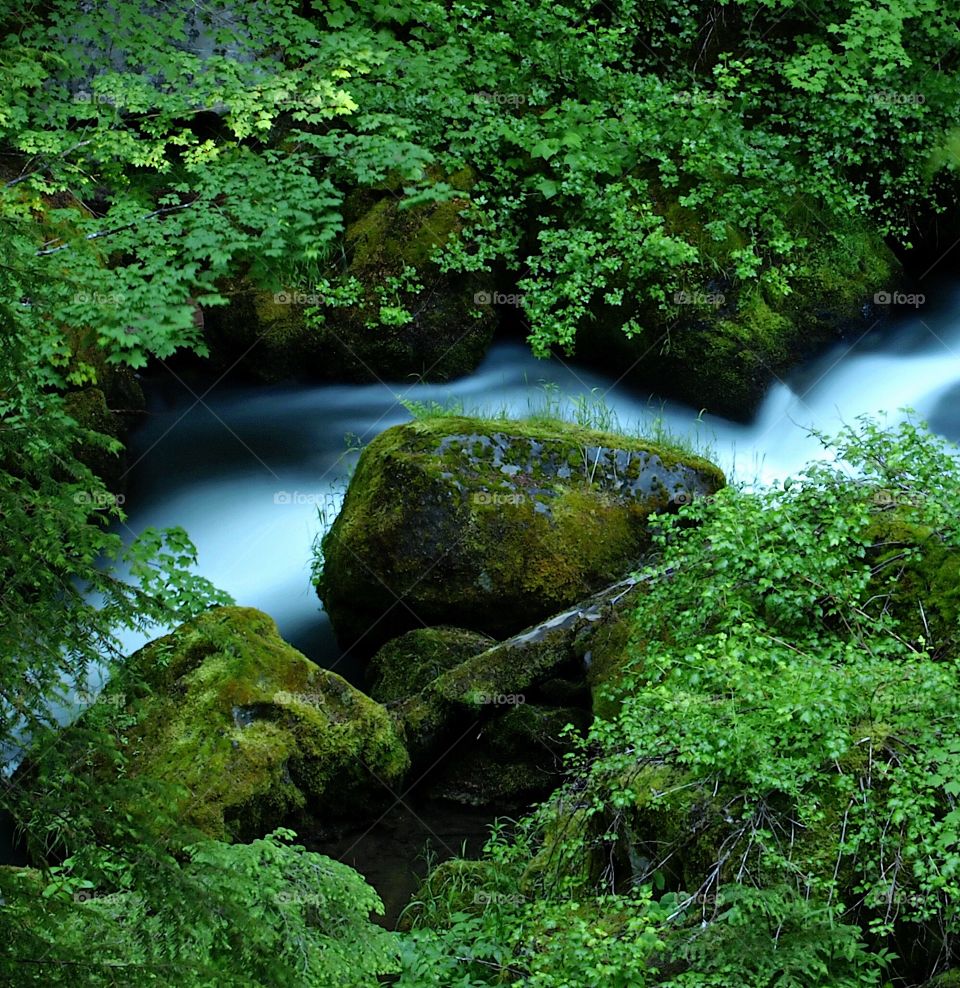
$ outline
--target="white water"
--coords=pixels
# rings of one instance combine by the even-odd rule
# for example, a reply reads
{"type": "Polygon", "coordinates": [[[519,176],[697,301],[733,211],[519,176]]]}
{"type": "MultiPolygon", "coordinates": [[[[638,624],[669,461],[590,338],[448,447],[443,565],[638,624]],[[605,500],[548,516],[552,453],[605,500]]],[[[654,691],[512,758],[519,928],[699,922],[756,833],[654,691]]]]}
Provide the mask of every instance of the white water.
{"type": "MultiPolygon", "coordinates": [[[[387,427],[410,419],[397,396],[422,402],[459,402],[467,412],[487,407],[524,415],[544,404],[544,381],[569,398],[601,395],[622,426],[631,427],[660,415],[670,431],[697,439],[733,478],[750,482],[782,480],[822,453],[819,443],[805,431],[811,426],[830,433],[862,413],[888,412],[895,420],[898,408],[910,404],[945,436],[960,439],[960,413],[953,410],[960,392],[960,293],[958,289],[933,312],[928,305],[919,317],[906,317],[853,347],[849,342],[798,369],[787,383],[774,383],[754,422],[744,425],[707,415],[698,420],[697,409],[636,393],[615,378],[568,363],[536,361],[521,343],[498,343],[475,374],[447,385],[411,385],[398,382],[357,385],[232,386],[227,379],[204,396],[205,387],[193,386],[202,403],[173,377],[152,381],[149,421],[132,438],[127,530],[132,534],[148,526],[184,526],[199,549],[199,570],[242,604],[260,608],[275,617],[284,636],[304,652],[327,666],[336,664],[339,653],[308,578],[312,540],[336,513],[353,454],[346,450],[349,433],[365,443],[387,427]]],[[[342,663],[337,671],[352,673],[349,663],[342,663]]],[[[125,643],[132,648],[142,643],[130,637],[125,643]]]]}

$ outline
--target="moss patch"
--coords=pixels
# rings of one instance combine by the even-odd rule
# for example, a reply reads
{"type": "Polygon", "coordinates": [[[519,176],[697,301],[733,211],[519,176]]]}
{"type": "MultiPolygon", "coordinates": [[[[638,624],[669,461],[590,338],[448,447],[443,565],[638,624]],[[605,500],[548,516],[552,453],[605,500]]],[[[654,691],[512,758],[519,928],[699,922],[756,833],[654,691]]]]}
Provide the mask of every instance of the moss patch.
{"type": "Polygon", "coordinates": [[[384,645],[373,658],[368,672],[371,684],[370,695],[380,703],[398,702],[417,693],[440,675],[463,661],[488,649],[494,642],[486,636],[467,630],[449,627],[415,629],[384,645]]]}
{"type": "Polygon", "coordinates": [[[430,787],[431,795],[468,805],[521,806],[534,798],[548,795],[563,781],[563,757],[573,746],[566,729],[570,725],[576,733],[583,733],[589,725],[590,715],[582,709],[545,707],[523,702],[507,707],[506,711],[469,736],[452,756],[444,760],[442,771],[430,787]]]}
{"type": "Polygon", "coordinates": [[[876,516],[869,533],[872,543],[869,559],[874,571],[871,587],[877,603],[889,608],[901,623],[901,634],[909,641],[919,644],[921,640],[936,656],[955,655],[960,644],[960,549],[943,544],[929,528],[905,521],[895,509],[876,516]]]}
{"type": "MultiPolygon", "coordinates": [[[[379,197],[368,192],[349,197],[348,220],[335,266],[323,274],[335,285],[359,284],[353,304],[330,306],[311,284],[286,283],[276,294],[241,280],[223,287],[233,300],[227,308],[210,312],[207,336],[221,364],[241,359],[241,365],[257,377],[272,381],[298,376],[359,380],[405,379],[412,375],[431,381],[445,381],[471,372],[479,364],[491,342],[496,319],[490,305],[474,297],[489,287],[479,275],[445,275],[433,261],[434,252],[459,232],[469,199],[465,194],[445,202],[403,210],[394,192],[379,197]],[[382,318],[385,307],[408,312],[408,319],[382,318]],[[396,278],[401,283],[393,290],[389,285],[396,278]]],[[[464,192],[472,183],[468,170],[447,182],[464,192]]]]}
{"type": "MultiPolygon", "coordinates": [[[[621,307],[599,306],[577,338],[577,356],[603,367],[630,368],[630,378],[664,396],[674,397],[717,414],[748,421],[772,380],[784,376],[790,366],[815,349],[851,333],[864,333],[877,318],[871,307],[874,292],[896,288],[901,267],[881,237],[855,224],[828,234],[812,227],[804,232],[811,242],[801,253],[788,295],[732,280],[721,273],[729,264],[729,251],[738,247],[736,231],[730,230],[727,243],[721,245],[709,238],[692,212],[671,206],[671,194],[664,190],[666,230],[697,244],[705,261],[686,290],[691,298],[705,297],[703,304],[678,305],[679,312],[670,316],[640,299],[621,307]],[[644,331],[628,340],[620,327],[633,316],[644,331]]],[[[809,217],[798,217],[798,224],[809,223],[809,217]]]]}

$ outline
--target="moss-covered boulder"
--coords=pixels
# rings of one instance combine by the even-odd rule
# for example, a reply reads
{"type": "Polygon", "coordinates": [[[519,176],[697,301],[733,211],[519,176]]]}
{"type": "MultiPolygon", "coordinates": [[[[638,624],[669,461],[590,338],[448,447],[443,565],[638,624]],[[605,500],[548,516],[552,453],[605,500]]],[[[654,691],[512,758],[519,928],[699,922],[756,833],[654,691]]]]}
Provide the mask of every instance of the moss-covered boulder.
{"type": "Polygon", "coordinates": [[[829,234],[810,229],[810,241],[788,293],[717,275],[729,265],[728,253],[737,243],[715,244],[699,217],[673,203],[665,210],[665,230],[695,243],[704,262],[692,271],[689,285],[676,293],[667,312],[641,299],[595,309],[577,337],[577,356],[601,367],[614,368],[619,376],[628,367],[627,379],[710,412],[741,420],[749,420],[770,385],[803,357],[833,341],[865,333],[883,313],[873,306],[874,293],[896,289],[902,276],[899,263],[879,235],[860,225],[829,234]],[[628,338],[620,329],[629,318],[636,319],[643,331],[628,338]]]}
{"type": "Polygon", "coordinates": [[[275,380],[296,376],[358,380],[405,379],[413,376],[430,381],[445,381],[471,372],[481,361],[491,341],[495,325],[495,313],[483,293],[488,286],[479,276],[443,273],[433,259],[434,252],[460,230],[472,175],[467,170],[447,180],[460,193],[447,201],[405,209],[392,191],[364,197],[365,210],[346,225],[335,268],[322,272],[332,288],[325,294],[316,288],[316,278],[288,276],[279,291],[263,291],[242,277],[222,286],[231,304],[208,312],[207,335],[216,359],[232,364],[236,362],[260,379],[275,380]]]}
{"type": "Polygon", "coordinates": [[[725,482],[721,471],[709,462],[641,438],[601,433],[563,422],[494,421],[461,417],[436,417],[388,429],[363,450],[340,513],[322,543],[323,565],[318,591],[341,642],[373,647],[418,625],[455,624],[503,639],[628,574],[649,544],[648,515],[717,491],[725,482]]]}
{"type": "Polygon", "coordinates": [[[891,502],[887,509],[874,516],[869,533],[872,543],[867,555],[872,568],[871,590],[876,600],[883,600],[886,608],[900,621],[902,635],[917,645],[921,643],[937,657],[954,656],[960,651],[960,550],[943,542],[932,528],[905,520],[902,512],[891,502]]]}
{"type": "MultiPolygon", "coordinates": [[[[317,666],[282,640],[271,617],[248,608],[215,608],[141,649],[128,660],[128,674],[110,681],[104,697],[119,696],[115,711],[122,722],[127,773],[182,787],[181,816],[212,837],[255,838],[284,823],[306,818],[326,821],[368,812],[390,796],[385,786],[397,785],[408,768],[408,756],[387,711],[333,673],[317,666]]],[[[63,742],[70,744],[69,728],[63,742]]]]}
{"type": "Polygon", "coordinates": [[[467,630],[450,627],[433,627],[415,629],[387,643],[374,655],[368,670],[371,698],[386,704],[397,702],[417,693],[444,672],[469,658],[487,650],[495,643],[487,636],[467,630]]]}
{"type": "MultiPolygon", "coordinates": [[[[64,410],[83,429],[123,443],[129,430],[146,408],[145,398],[136,375],[128,368],[106,364],[104,352],[77,332],[71,342],[74,349],[72,372],[85,375],[91,381],[87,386],[64,393],[64,410]]],[[[90,437],[79,441],[74,450],[78,459],[104,481],[114,494],[122,494],[126,486],[127,460],[124,449],[113,453],[103,443],[90,437]]]]}
{"type": "Polygon", "coordinates": [[[635,596],[645,581],[629,577],[530,628],[473,656],[444,672],[417,693],[396,705],[395,714],[402,726],[411,756],[415,761],[427,761],[439,750],[446,750],[464,736],[464,732],[530,699],[542,704],[545,693],[558,681],[583,682],[594,633],[617,613],[635,606],[635,596]]]}
{"type": "MultiPolygon", "coordinates": [[[[124,435],[123,421],[108,406],[104,393],[100,388],[90,387],[67,393],[64,398],[65,411],[84,430],[88,430],[108,439],[121,440],[124,435]]],[[[79,443],[75,450],[78,459],[104,481],[112,491],[121,492],[124,486],[125,457],[121,453],[111,451],[100,441],[96,441],[91,438],[79,443]]]]}

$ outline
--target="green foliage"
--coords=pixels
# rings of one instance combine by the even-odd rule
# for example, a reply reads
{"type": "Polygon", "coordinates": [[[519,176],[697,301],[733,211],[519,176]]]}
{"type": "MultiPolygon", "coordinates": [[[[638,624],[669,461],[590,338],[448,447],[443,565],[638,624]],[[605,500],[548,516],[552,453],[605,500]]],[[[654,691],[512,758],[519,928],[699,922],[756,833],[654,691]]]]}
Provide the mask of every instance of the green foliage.
{"type": "Polygon", "coordinates": [[[485,867],[464,874],[467,883],[452,881],[420,899],[412,930],[401,939],[402,988],[433,984],[467,988],[508,983],[551,988],[576,988],[588,984],[608,984],[630,988],[725,988],[730,985],[765,988],[773,984],[787,988],[854,988],[881,984],[882,971],[888,960],[884,952],[872,953],[863,945],[860,929],[841,920],[838,909],[809,901],[788,888],[755,889],[742,886],[726,886],[714,900],[720,904],[708,923],[701,922],[700,907],[690,909],[690,899],[675,893],[656,894],[652,885],[638,887],[627,894],[571,895],[564,882],[547,890],[526,885],[531,829],[528,819],[511,838],[498,830],[488,845],[485,867]]]}
{"type": "Polygon", "coordinates": [[[52,870],[46,882],[34,871],[0,873],[0,889],[5,899],[5,922],[18,931],[16,939],[5,937],[0,952],[0,975],[7,984],[99,986],[137,984],[191,988],[283,986],[375,986],[379,975],[395,970],[397,953],[392,934],[369,922],[368,913],[383,911],[378,896],[351,868],[290,843],[293,833],[281,830],[243,846],[207,841],[185,847],[182,860],[167,859],[158,875],[139,874],[137,884],[130,884],[131,874],[120,871],[110,887],[97,887],[73,872],[70,861],[52,870]]]}
{"type": "MultiPolygon", "coordinates": [[[[70,417],[69,390],[109,387],[113,374],[186,350],[206,352],[194,305],[222,305],[224,282],[240,276],[271,290],[300,279],[323,298],[308,319],[372,299],[369,332],[407,325],[421,282],[407,265],[371,288],[349,273],[344,218],[359,201],[456,209],[455,234],[417,238],[417,250],[449,273],[495,272],[517,284],[534,352],[569,346],[605,318],[654,348],[681,317],[676,292],[714,284],[737,294],[741,311],[719,321],[735,348],[782,350],[787,300],[813,282],[836,290],[884,272],[865,230],[907,238],[915,212],[952,204],[958,165],[956,7],[926,0],[873,4],[860,0],[581,3],[328,0],[306,8],[287,0],[232,4],[228,15],[171,5],[53,3],[0,7],[0,514],[5,522],[0,558],[0,748],[51,725],[51,703],[84,684],[91,662],[120,659],[117,630],[180,622],[227,598],[192,572],[196,554],[183,531],[147,532],[123,549],[121,504],[79,452],[90,447],[109,462],[121,445],[70,417]]],[[[956,578],[960,509],[956,461],[910,424],[889,435],[867,424],[839,438],[840,466],[820,466],[772,491],[727,490],[659,523],[659,560],[632,634],[638,652],[580,755],[561,826],[554,801],[490,847],[495,899],[425,913],[404,946],[401,984],[660,985],[867,985],[914,940],[949,958],[954,950],[960,852],[956,578]],[[693,916],[696,896],[714,896],[718,907],[693,916]]],[[[391,939],[366,921],[378,900],[354,873],[274,837],[242,847],[199,842],[175,813],[118,812],[118,807],[165,805],[124,772],[124,717],[102,730],[93,711],[88,761],[63,766],[60,805],[38,804],[26,820],[42,873],[4,870],[0,977],[15,984],[362,985],[395,968],[391,939]],[[91,887],[117,898],[73,899],[91,887]]],[[[586,398],[572,413],[579,425],[615,424],[586,398]]]]}
{"type": "MultiPolygon", "coordinates": [[[[472,188],[472,226],[446,249],[444,263],[470,272],[499,263],[521,274],[519,285],[535,353],[571,343],[605,309],[612,307],[627,334],[638,334],[681,315],[673,296],[690,284],[758,285],[780,299],[815,269],[818,254],[839,244],[840,232],[869,222],[906,237],[911,210],[938,201],[932,168],[949,169],[947,152],[960,93],[940,53],[955,40],[949,13],[931,0],[877,8],[859,1],[812,5],[744,0],[715,7],[678,0],[604,8],[513,0],[497,6],[419,2],[390,8],[391,33],[381,65],[346,85],[362,109],[391,120],[405,138],[428,150],[446,172],[468,162],[481,178],[472,188]]],[[[384,23],[384,7],[358,0],[327,20],[348,32],[374,31],[384,23]]]]}
{"type": "Polygon", "coordinates": [[[938,951],[950,959],[956,951],[960,828],[956,799],[960,784],[960,622],[955,602],[916,596],[925,567],[960,559],[960,462],[956,451],[909,420],[886,430],[864,418],[824,444],[834,457],[768,489],[728,487],[656,522],[658,551],[632,624],[632,662],[608,685],[608,717],[598,719],[571,764],[569,784],[510,832],[499,831],[486,849],[487,870],[475,873],[473,901],[458,887],[445,900],[426,896],[412,914],[418,931],[404,949],[410,985],[427,958],[440,971],[453,955],[482,961],[465,985],[521,982],[543,971],[544,985],[577,984],[562,975],[595,949],[616,916],[645,917],[646,930],[619,962],[637,985],[855,986],[883,983],[883,972],[911,958],[900,974],[933,975],[938,951]],[[590,938],[578,922],[590,915],[590,938]],[[639,899],[619,900],[631,886],[639,899]],[[939,625],[921,615],[947,615],[939,625]],[[539,924],[553,919],[548,939],[539,924]]]}

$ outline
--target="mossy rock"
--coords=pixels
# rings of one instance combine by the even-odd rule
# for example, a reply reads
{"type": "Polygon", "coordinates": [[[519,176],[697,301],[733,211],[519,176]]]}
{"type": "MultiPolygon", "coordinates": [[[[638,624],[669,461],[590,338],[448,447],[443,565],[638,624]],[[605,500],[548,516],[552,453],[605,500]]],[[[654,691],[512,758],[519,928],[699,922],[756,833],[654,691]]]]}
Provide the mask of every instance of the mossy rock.
{"type": "Polygon", "coordinates": [[[465,660],[486,650],[494,643],[489,637],[472,631],[450,627],[432,627],[415,629],[387,643],[375,655],[368,670],[371,697],[379,702],[387,704],[402,700],[417,693],[444,672],[465,660]]]}
{"type": "Polygon", "coordinates": [[[231,300],[227,307],[210,310],[206,335],[216,359],[222,364],[236,363],[255,376],[268,381],[299,377],[362,381],[417,378],[427,381],[446,381],[472,372],[482,360],[491,341],[496,321],[492,307],[482,295],[489,286],[479,275],[444,274],[432,259],[433,253],[461,230],[463,212],[470,202],[465,193],[446,202],[402,209],[395,194],[364,199],[365,211],[345,227],[341,257],[346,263],[325,275],[339,285],[358,284],[350,304],[328,305],[310,283],[300,284],[290,277],[279,291],[265,291],[241,278],[221,286],[231,300]]]}
{"type": "Polygon", "coordinates": [[[386,710],[334,673],[317,666],[282,640],[271,617],[250,608],[220,607],[208,611],[140,650],[128,660],[129,682],[142,684],[131,691],[121,678],[108,684],[105,694],[126,689],[121,716],[134,718],[124,729],[128,773],[183,787],[182,817],[212,837],[255,838],[284,823],[305,819],[330,820],[368,812],[390,797],[386,787],[398,785],[409,765],[406,751],[386,710]]]}
{"type": "Polygon", "coordinates": [[[578,334],[576,356],[596,365],[614,368],[619,376],[629,366],[627,380],[709,412],[745,421],[753,415],[772,381],[782,378],[797,361],[833,341],[866,332],[878,318],[871,302],[876,291],[892,291],[901,279],[900,265],[880,236],[858,225],[832,235],[809,231],[810,245],[801,252],[799,275],[794,278],[786,295],[716,275],[728,261],[721,255],[710,261],[711,242],[698,220],[685,210],[667,209],[665,230],[697,244],[705,261],[692,273],[689,287],[673,320],[654,306],[638,299],[619,307],[600,305],[578,334]],[[628,318],[636,319],[643,331],[627,339],[621,328],[628,318]]]}
{"type": "Polygon", "coordinates": [[[923,988],[960,988],[960,969],[954,969],[939,975],[924,985],[923,988]]]}
{"type": "Polygon", "coordinates": [[[261,381],[274,382],[300,376],[329,377],[337,374],[320,334],[305,321],[304,308],[309,292],[303,289],[270,291],[262,290],[246,279],[230,279],[219,286],[220,290],[228,299],[228,305],[210,308],[205,315],[205,334],[214,364],[225,369],[235,367],[261,381]]]}
{"type": "Polygon", "coordinates": [[[599,816],[592,813],[590,803],[561,793],[544,806],[544,822],[540,846],[518,882],[517,889],[520,894],[532,898],[540,897],[544,890],[578,887],[588,894],[595,894],[595,887],[608,863],[609,849],[602,838],[602,822],[599,816]]]}
{"type": "Polygon", "coordinates": [[[432,796],[465,805],[521,808],[536,798],[543,798],[555,790],[564,780],[563,758],[572,748],[572,739],[566,732],[569,725],[576,734],[583,734],[589,725],[590,714],[581,708],[554,708],[519,702],[471,733],[443,763],[441,771],[431,782],[429,789],[432,796]]]}
{"type": "Polygon", "coordinates": [[[331,347],[336,350],[348,374],[366,380],[372,375],[398,377],[416,376],[424,380],[446,381],[471,372],[481,361],[491,341],[497,318],[487,297],[490,286],[482,275],[443,273],[432,259],[435,252],[462,229],[462,215],[470,201],[465,195],[446,202],[404,210],[395,195],[382,198],[345,230],[345,245],[349,263],[345,273],[357,279],[364,288],[355,306],[325,309],[326,330],[331,347]],[[379,325],[383,290],[390,280],[402,277],[405,270],[413,273],[419,288],[401,287],[387,299],[388,304],[399,304],[413,317],[400,325],[379,325]]]}
{"type": "Polygon", "coordinates": [[[505,888],[502,876],[496,866],[488,860],[473,860],[461,858],[450,858],[440,863],[425,876],[413,898],[401,915],[397,925],[398,930],[406,932],[412,929],[416,923],[428,920],[429,925],[436,927],[450,921],[455,913],[481,914],[487,906],[504,896],[517,896],[516,889],[505,888]]]}
{"type": "Polygon", "coordinates": [[[489,420],[461,417],[436,417],[394,427],[379,435],[362,453],[339,515],[322,542],[323,569],[318,591],[340,640],[348,646],[362,639],[371,648],[418,625],[453,624],[503,639],[630,573],[650,543],[647,516],[719,490],[725,481],[721,470],[705,460],[641,438],[603,433],[562,422],[489,420]]]}
{"type": "Polygon", "coordinates": [[[946,544],[929,528],[906,520],[901,513],[892,505],[890,509],[874,516],[869,533],[872,545],[867,555],[873,570],[870,590],[875,603],[881,603],[900,621],[900,635],[915,644],[922,642],[936,656],[954,656],[960,646],[960,549],[946,544]]]}
{"type": "Polygon", "coordinates": [[[584,656],[590,648],[593,634],[613,611],[626,611],[635,606],[635,593],[644,580],[629,577],[530,628],[467,659],[438,676],[418,693],[400,702],[393,711],[402,727],[413,761],[433,760],[435,752],[442,747],[445,751],[463,737],[465,724],[468,730],[487,722],[511,707],[531,700],[540,707],[551,683],[559,681],[586,686],[584,656]]]}

